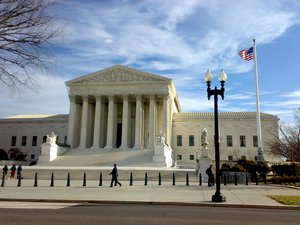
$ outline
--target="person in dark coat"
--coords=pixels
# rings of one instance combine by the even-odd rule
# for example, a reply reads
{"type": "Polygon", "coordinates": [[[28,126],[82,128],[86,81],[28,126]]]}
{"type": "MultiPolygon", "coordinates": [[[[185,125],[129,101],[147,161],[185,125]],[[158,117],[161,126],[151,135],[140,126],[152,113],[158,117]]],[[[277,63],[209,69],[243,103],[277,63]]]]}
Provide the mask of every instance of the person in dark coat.
{"type": "Polygon", "coordinates": [[[111,186],[112,188],[114,183],[115,187],[118,183],[121,188],[121,184],[118,180],[118,173],[116,164],[114,164],[114,168],[112,170],[109,174],[113,175],[112,176],[110,188],[111,186]]]}
{"type": "Polygon", "coordinates": [[[22,179],[22,167],[20,163],[17,169],[17,179],[20,179],[18,178],[22,179]]]}
{"type": "Polygon", "coordinates": [[[214,177],[212,169],[212,165],[211,164],[209,168],[207,168],[206,173],[208,176],[208,185],[209,187],[214,186],[214,177]]]}
{"type": "Polygon", "coordinates": [[[5,179],[6,174],[7,176],[8,168],[6,164],[5,165],[3,168],[3,176],[5,179]]]}

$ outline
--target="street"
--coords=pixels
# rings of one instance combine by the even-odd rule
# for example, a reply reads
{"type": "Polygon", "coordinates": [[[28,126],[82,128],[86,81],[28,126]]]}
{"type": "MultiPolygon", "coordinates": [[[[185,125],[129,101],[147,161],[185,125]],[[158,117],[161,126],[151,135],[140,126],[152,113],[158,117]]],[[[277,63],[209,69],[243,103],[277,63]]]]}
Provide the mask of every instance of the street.
{"type": "Polygon", "coordinates": [[[20,202],[1,202],[0,207],[0,216],[1,220],[0,225],[18,225],[22,224],[47,225],[64,225],[68,224],[77,225],[95,225],[99,224],[120,225],[133,225],[137,224],[146,225],[158,224],[169,225],[193,225],[195,224],[216,225],[220,224],[225,225],[280,225],[285,224],[294,225],[299,224],[300,218],[299,210],[265,209],[243,208],[215,207],[185,206],[158,205],[140,204],[107,204],[103,205],[95,204],[78,204],[56,203],[20,202]]]}

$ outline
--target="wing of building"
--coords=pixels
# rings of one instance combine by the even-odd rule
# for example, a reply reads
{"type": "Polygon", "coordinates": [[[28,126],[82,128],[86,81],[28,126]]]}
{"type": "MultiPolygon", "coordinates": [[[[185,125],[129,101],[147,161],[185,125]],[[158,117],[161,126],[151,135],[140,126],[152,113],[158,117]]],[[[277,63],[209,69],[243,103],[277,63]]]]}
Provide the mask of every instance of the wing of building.
{"type": "MultiPolygon", "coordinates": [[[[201,112],[189,113],[182,113],[174,84],[171,79],[118,65],[93,73],[66,82],[70,104],[69,115],[20,115],[0,119],[0,148],[6,151],[12,148],[18,148],[28,154],[28,161],[41,161],[41,146],[49,142],[49,136],[52,132],[56,135],[57,151],[57,156],[48,161],[59,166],[59,162],[73,164],[65,160],[71,160],[74,164],[80,159],[82,164],[93,165],[103,165],[108,162],[115,161],[131,164],[135,163],[148,165],[152,163],[168,167],[175,164],[188,167],[193,166],[202,153],[201,135],[203,130],[207,129],[208,151],[208,157],[214,159],[214,152],[213,135],[214,131],[213,114],[201,112]],[[92,155],[94,156],[83,164],[85,155],[92,155]],[[64,148],[64,155],[60,157],[59,148],[64,148]]],[[[221,112],[219,116],[221,161],[243,159],[255,160],[257,153],[256,117],[255,112],[221,112]]],[[[277,157],[267,153],[267,143],[278,134],[278,116],[262,113],[261,118],[262,126],[263,146],[266,160],[277,161],[277,157]]]]}

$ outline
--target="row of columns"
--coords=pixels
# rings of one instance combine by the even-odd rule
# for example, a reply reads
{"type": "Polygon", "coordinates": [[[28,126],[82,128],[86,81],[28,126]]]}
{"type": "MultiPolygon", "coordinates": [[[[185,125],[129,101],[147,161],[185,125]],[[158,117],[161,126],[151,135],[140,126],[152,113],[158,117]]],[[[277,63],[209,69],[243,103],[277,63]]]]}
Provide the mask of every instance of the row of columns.
{"type": "MultiPolygon", "coordinates": [[[[68,143],[74,148],[74,139],[76,139],[76,121],[81,119],[79,139],[79,148],[88,148],[87,143],[89,124],[89,96],[82,96],[82,107],[81,118],[78,118],[78,114],[76,112],[79,103],[76,102],[76,96],[70,96],[70,111],[68,129],[68,143]]],[[[115,95],[108,95],[108,101],[106,142],[104,148],[110,149],[114,147],[113,142],[115,133],[114,128],[115,102],[115,95]]],[[[101,126],[102,98],[103,96],[99,95],[95,97],[95,105],[93,130],[92,149],[100,149],[100,135],[101,126]]],[[[147,148],[154,148],[156,130],[157,114],[158,116],[157,107],[157,99],[155,95],[149,95],[149,139],[147,148]]],[[[142,148],[142,109],[143,111],[142,102],[142,95],[136,95],[135,130],[134,144],[133,148],[138,149],[142,148]]],[[[121,144],[120,148],[128,148],[129,116],[129,96],[124,94],[123,99],[122,120],[121,144]]],[[[167,135],[168,119],[168,99],[166,96],[163,100],[163,130],[167,135]]]]}

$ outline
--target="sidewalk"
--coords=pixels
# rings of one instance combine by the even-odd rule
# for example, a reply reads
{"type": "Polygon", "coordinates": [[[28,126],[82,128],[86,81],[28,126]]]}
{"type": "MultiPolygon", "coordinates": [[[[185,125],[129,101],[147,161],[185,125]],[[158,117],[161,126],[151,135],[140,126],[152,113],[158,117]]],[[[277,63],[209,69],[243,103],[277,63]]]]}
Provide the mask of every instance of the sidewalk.
{"type": "Polygon", "coordinates": [[[76,202],[80,203],[84,202],[104,204],[158,204],[208,206],[239,207],[271,208],[300,209],[300,206],[286,206],[275,201],[268,197],[268,195],[300,195],[300,190],[296,188],[290,188],[286,186],[264,185],[257,185],[253,184],[247,185],[221,185],[221,192],[226,198],[226,202],[220,203],[215,203],[211,202],[211,198],[215,191],[215,187],[207,187],[206,182],[201,186],[196,183],[190,183],[188,187],[184,182],[177,182],[175,186],[168,182],[162,182],[160,187],[157,182],[151,181],[144,187],[144,182],[140,181],[134,182],[131,187],[128,181],[121,181],[122,187],[116,186],[112,188],[109,187],[110,181],[103,181],[103,186],[99,186],[99,181],[95,180],[86,180],[86,186],[83,186],[83,181],[75,180],[70,182],[70,187],[66,187],[66,180],[54,180],[54,187],[50,187],[50,180],[38,180],[38,186],[34,187],[34,180],[28,179],[21,180],[21,188],[17,186],[18,182],[15,178],[14,180],[5,180],[5,186],[0,188],[0,201],[30,201],[53,202],[76,202]]]}

